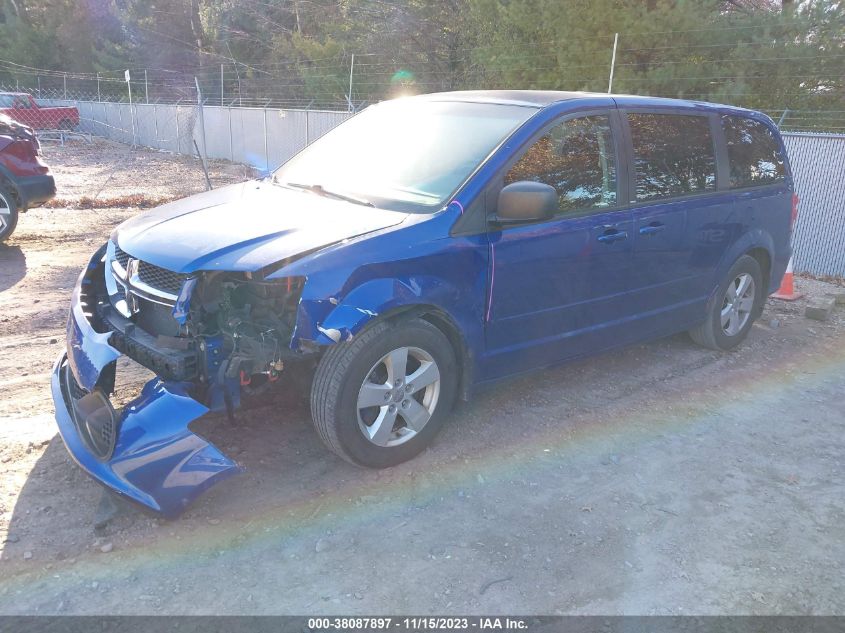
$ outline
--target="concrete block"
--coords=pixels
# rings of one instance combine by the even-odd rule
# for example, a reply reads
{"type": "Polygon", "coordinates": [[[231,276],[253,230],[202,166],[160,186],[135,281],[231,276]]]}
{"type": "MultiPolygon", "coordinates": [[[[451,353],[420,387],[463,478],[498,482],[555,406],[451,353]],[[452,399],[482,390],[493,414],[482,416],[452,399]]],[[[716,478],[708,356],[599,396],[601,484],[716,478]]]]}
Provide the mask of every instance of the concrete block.
{"type": "Polygon", "coordinates": [[[833,309],[836,301],[833,297],[812,298],[808,303],[805,310],[805,317],[821,321],[826,321],[833,309]]]}
{"type": "Polygon", "coordinates": [[[841,305],[845,305],[845,289],[841,289],[825,293],[827,297],[831,297],[835,299],[836,304],[841,305]]]}

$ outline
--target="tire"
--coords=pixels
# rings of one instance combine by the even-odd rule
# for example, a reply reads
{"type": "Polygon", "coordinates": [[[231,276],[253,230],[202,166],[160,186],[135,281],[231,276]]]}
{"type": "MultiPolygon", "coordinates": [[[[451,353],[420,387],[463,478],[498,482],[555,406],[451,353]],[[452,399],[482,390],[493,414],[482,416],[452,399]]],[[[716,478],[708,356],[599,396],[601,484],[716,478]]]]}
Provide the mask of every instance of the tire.
{"type": "Polygon", "coordinates": [[[356,465],[373,468],[385,468],[411,459],[427,446],[442,426],[455,401],[458,374],[454,350],[445,335],[433,325],[420,318],[398,323],[382,321],[362,331],[352,341],[333,345],[321,359],[314,378],[311,397],[312,418],[318,433],[327,447],[344,459],[356,465]],[[402,369],[402,350],[406,350],[406,364],[402,369]],[[373,401],[379,403],[372,406],[361,406],[373,401]],[[413,378],[406,385],[405,377],[413,378]]]}
{"type": "Polygon", "coordinates": [[[2,242],[12,234],[16,227],[18,221],[19,213],[18,205],[16,199],[7,186],[0,186],[0,242],[2,242]]]}
{"type": "Polygon", "coordinates": [[[762,302],[765,296],[761,269],[757,260],[750,256],[744,254],[736,261],[720,284],[708,305],[707,318],[702,324],[689,332],[692,339],[700,345],[710,349],[726,351],[734,348],[744,340],[754,322],[762,312],[762,302]],[[744,285],[750,279],[751,287],[744,285]]]}
{"type": "Polygon", "coordinates": [[[59,130],[68,131],[73,131],[74,127],[73,123],[67,119],[62,119],[58,125],[59,130]]]}

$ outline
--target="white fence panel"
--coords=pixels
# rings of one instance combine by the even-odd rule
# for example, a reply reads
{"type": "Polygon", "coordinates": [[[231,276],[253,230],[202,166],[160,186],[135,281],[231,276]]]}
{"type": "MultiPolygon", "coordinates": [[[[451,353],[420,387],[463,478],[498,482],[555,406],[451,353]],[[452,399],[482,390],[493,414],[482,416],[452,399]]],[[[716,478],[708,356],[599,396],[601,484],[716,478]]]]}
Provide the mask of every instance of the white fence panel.
{"type": "Polygon", "coordinates": [[[307,145],[307,111],[269,109],[266,116],[267,126],[268,150],[269,165],[271,170],[276,168],[307,145]]]}
{"type": "Polygon", "coordinates": [[[160,147],[158,144],[155,114],[155,106],[150,104],[140,104],[135,107],[136,140],[140,143],[140,139],[144,139],[143,145],[156,148],[160,147]]]}
{"type": "Polygon", "coordinates": [[[268,144],[264,126],[264,110],[255,108],[232,108],[231,112],[232,148],[232,161],[244,163],[263,171],[269,170],[269,161],[267,155],[268,144]]]}
{"type": "Polygon", "coordinates": [[[353,115],[352,113],[342,112],[318,111],[310,111],[308,114],[308,143],[312,142],[320,137],[353,115]]]}
{"type": "MultiPolygon", "coordinates": [[[[157,103],[154,107],[158,137],[155,147],[164,150],[174,152],[178,152],[179,138],[178,119],[176,115],[176,105],[158,105],[157,103]]],[[[147,144],[142,139],[141,144],[147,144]]]]}
{"type": "Polygon", "coordinates": [[[232,140],[229,128],[230,117],[230,113],[227,108],[215,107],[205,107],[203,111],[205,130],[205,136],[207,147],[207,156],[210,158],[232,160],[232,140]]]}
{"type": "Polygon", "coordinates": [[[845,135],[806,133],[784,133],[784,138],[794,175],[796,190],[800,200],[798,217],[793,237],[795,272],[808,272],[818,275],[845,276],[845,135]]]}

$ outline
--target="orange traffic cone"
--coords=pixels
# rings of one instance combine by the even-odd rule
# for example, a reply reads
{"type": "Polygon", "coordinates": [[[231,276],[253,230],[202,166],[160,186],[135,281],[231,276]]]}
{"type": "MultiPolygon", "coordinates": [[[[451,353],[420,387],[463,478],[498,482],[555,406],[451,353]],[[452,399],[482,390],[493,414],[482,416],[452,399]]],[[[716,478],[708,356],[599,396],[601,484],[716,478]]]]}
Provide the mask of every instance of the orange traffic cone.
{"type": "Polygon", "coordinates": [[[802,297],[804,293],[799,293],[795,292],[794,287],[793,262],[791,256],[781,284],[777,291],[770,296],[773,298],[789,301],[793,301],[802,297]]]}

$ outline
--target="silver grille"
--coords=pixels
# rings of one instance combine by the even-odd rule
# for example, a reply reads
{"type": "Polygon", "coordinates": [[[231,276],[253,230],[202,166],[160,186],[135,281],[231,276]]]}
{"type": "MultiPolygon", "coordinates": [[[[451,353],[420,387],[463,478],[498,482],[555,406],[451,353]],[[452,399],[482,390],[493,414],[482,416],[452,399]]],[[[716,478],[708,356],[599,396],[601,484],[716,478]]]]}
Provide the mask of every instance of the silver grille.
{"type": "MultiPolygon", "coordinates": [[[[138,275],[141,281],[155,289],[161,290],[169,294],[178,295],[182,285],[188,275],[173,272],[145,261],[139,261],[138,271],[138,275]]],[[[115,259],[125,271],[128,261],[131,256],[117,246],[115,246],[115,259]]]]}
{"type": "Polygon", "coordinates": [[[139,264],[139,279],[154,288],[162,290],[172,294],[178,295],[187,275],[172,272],[160,267],[141,261],[139,264]]]}
{"type": "Polygon", "coordinates": [[[122,315],[128,317],[137,312],[140,306],[137,298],[172,307],[176,302],[182,286],[188,275],[177,273],[144,261],[136,259],[113,243],[110,245],[110,255],[107,264],[107,276],[106,283],[112,304],[122,315]]]}
{"type": "Polygon", "coordinates": [[[115,245],[115,259],[121,266],[125,271],[130,256],[119,247],[120,246],[115,245]]]}

